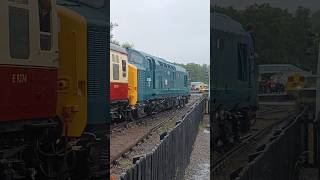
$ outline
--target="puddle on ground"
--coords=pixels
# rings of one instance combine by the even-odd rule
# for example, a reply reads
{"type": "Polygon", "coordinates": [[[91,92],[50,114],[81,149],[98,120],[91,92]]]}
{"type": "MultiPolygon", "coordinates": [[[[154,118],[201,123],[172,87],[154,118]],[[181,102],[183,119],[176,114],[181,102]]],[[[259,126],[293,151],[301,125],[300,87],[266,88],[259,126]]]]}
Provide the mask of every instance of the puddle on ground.
{"type": "Polygon", "coordinates": [[[210,178],[210,164],[206,163],[202,164],[199,164],[199,168],[197,172],[192,176],[192,180],[209,180],[210,178]]]}

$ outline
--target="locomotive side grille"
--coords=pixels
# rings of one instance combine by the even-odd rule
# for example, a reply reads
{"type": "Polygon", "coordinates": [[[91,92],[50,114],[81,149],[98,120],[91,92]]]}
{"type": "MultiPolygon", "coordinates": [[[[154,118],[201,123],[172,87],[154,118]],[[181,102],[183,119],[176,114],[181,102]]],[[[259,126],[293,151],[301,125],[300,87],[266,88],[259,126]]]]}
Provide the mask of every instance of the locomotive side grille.
{"type": "Polygon", "coordinates": [[[108,103],[109,95],[110,91],[108,87],[109,75],[109,67],[107,57],[108,49],[108,34],[107,27],[99,25],[88,24],[88,120],[89,124],[104,123],[108,114],[108,103]]]}
{"type": "Polygon", "coordinates": [[[140,101],[144,100],[144,94],[142,93],[145,93],[145,85],[144,81],[145,83],[146,74],[144,70],[138,70],[138,100],[140,101]]]}
{"type": "Polygon", "coordinates": [[[107,32],[106,28],[100,27],[96,25],[89,25],[88,28],[88,95],[91,96],[102,96],[100,95],[106,96],[107,92],[107,75],[108,70],[106,57],[107,51],[107,32]]]}

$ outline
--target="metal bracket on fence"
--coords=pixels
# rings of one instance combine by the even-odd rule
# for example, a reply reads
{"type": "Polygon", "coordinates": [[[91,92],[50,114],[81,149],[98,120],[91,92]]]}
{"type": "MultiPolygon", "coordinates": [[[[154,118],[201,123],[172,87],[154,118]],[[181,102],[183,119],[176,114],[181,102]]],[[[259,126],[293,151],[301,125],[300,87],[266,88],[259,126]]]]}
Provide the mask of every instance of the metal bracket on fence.
{"type": "Polygon", "coordinates": [[[164,133],[160,134],[160,142],[162,140],[166,137],[168,133],[166,132],[162,132],[164,133]]]}
{"type": "Polygon", "coordinates": [[[137,160],[138,161],[143,157],[145,156],[143,155],[139,155],[134,157],[133,158],[133,164],[136,164],[137,160]]]}

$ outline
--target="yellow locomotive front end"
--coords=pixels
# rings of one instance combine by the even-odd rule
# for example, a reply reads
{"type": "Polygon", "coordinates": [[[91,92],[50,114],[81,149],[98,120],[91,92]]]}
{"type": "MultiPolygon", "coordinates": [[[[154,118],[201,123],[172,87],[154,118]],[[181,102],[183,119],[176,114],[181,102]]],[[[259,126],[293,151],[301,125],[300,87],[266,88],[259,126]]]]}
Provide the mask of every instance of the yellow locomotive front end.
{"type": "Polygon", "coordinates": [[[301,89],[304,88],[304,87],[306,83],[306,78],[304,76],[297,73],[293,74],[289,76],[288,77],[286,88],[286,90],[287,94],[292,95],[295,97],[297,97],[298,94],[301,89]]]}
{"type": "Polygon", "coordinates": [[[80,137],[87,123],[87,86],[86,88],[87,80],[87,36],[86,21],[84,17],[73,11],[63,6],[58,6],[57,10],[58,14],[60,27],[59,36],[59,47],[60,51],[59,54],[60,60],[58,74],[58,95],[57,114],[64,120],[64,132],[65,136],[80,137]]]}

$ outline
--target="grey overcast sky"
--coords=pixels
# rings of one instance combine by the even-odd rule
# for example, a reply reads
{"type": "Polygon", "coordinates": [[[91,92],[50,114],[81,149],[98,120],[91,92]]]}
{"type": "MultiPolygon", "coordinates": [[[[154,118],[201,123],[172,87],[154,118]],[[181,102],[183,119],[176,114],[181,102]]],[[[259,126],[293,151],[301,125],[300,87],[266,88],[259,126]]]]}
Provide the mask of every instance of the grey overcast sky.
{"type": "Polygon", "coordinates": [[[210,64],[210,0],[110,0],[111,9],[110,16],[111,22],[119,24],[112,32],[115,39],[121,43],[128,42],[134,44],[134,48],[159,57],[165,58],[171,62],[184,63],[210,64]]]}

